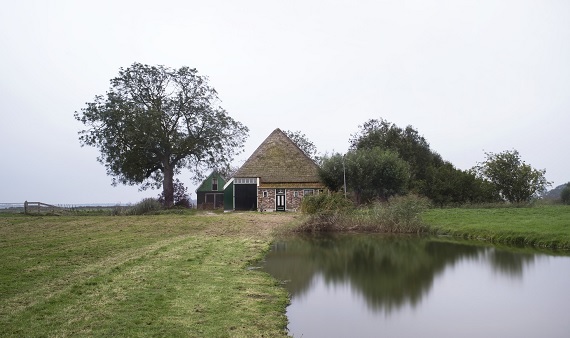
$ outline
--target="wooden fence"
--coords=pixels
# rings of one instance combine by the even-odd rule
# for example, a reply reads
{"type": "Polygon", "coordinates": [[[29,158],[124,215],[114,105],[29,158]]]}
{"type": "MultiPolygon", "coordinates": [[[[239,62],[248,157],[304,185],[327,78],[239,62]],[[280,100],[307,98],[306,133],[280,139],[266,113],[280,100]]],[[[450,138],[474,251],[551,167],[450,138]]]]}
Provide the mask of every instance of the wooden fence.
{"type": "Polygon", "coordinates": [[[67,210],[67,208],[65,208],[40,202],[31,202],[25,201],[24,204],[24,213],[27,214],[35,212],[39,213],[42,212],[53,212],[58,211],[67,210]]]}
{"type": "Polygon", "coordinates": [[[50,213],[64,213],[78,211],[96,211],[113,209],[119,207],[125,207],[127,208],[131,206],[130,204],[107,204],[103,203],[99,204],[60,204],[56,205],[40,202],[32,202],[24,201],[26,202],[14,203],[0,203],[0,213],[23,213],[27,214],[50,213]]]}

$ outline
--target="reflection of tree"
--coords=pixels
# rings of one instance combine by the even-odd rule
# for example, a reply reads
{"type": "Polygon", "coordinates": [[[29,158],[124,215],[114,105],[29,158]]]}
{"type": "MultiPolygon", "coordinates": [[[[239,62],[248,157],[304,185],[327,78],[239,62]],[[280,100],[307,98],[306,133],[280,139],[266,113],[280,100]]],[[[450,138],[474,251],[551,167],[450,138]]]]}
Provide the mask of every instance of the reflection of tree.
{"type": "Polygon", "coordinates": [[[266,258],[265,270],[277,278],[290,281],[285,285],[291,294],[297,296],[304,294],[309,288],[314,275],[321,273],[327,283],[348,283],[365,298],[368,305],[373,309],[390,311],[406,304],[417,305],[430,290],[435,276],[443,271],[445,267],[465,258],[476,259],[487,256],[494,269],[512,275],[520,275],[525,262],[532,259],[533,255],[522,255],[459,243],[440,241],[419,237],[361,235],[344,235],[321,237],[300,237],[276,244],[266,258]]]}
{"type": "Polygon", "coordinates": [[[524,266],[534,262],[535,255],[531,254],[515,253],[502,250],[493,250],[490,255],[489,259],[494,271],[500,272],[506,275],[514,277],[522,277],[523,270],[524,266]]]}
{"type": "Polygon", "coordinates": [[[441,254],[428,239],[415,237],[382,237],[370,236],[361,236],[340,237],[338,241],[343,250],[337,250],[319,265],[326,280],[337,282],[349,280],[353,288],[362,294],[370,307],[378,310],[383,309],[388,311],[406,304],[416,305],[431,288],[435,275],[442,270],[449,263],[461,256],[473,254],[476,250],[472,247],[466,246],[458,246],[453,244],[440,246],[445,252],[441,254]],[[342,274],[337,270],[340,265],[345,266],[342,274]]]}

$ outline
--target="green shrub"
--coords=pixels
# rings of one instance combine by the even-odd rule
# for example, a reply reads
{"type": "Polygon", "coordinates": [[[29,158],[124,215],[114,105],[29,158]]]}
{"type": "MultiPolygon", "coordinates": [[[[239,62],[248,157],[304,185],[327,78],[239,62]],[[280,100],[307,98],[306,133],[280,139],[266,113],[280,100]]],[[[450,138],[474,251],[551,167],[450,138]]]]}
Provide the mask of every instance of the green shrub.
{"type": "Polygon", "coordinates": [[[301,209],[303,213],[310,214],[314,214],[333,211],[334,212],[348,212],[354,209],[353,203],[348,199],[344,197],[343,193],[338,193],[324,194],[307,196],[303,198],[301,205],[301,209]]]}
{"type": "Polygon", "coordinates": [[[148,214],[157,213],[162,209],[162,205],[157,199],[151,198],[145,198],[140,202],[135,205],[130,209],[128,211],[128,215],[141,215],[148,214]]]}
{"type": "Polygon", "coordinates": [[[127,209],[124,207],[120,205],[114,205],[110,210],[110,214],[113,216],[120,216],[125,215],[127,209]]]}

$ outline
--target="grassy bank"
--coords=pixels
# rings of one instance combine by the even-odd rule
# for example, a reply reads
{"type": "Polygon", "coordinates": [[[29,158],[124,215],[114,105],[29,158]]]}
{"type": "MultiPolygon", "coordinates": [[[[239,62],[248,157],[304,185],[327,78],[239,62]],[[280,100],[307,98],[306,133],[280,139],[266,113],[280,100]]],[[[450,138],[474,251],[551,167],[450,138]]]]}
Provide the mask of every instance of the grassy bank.
{"type": "MultiPolygon", "coordinates": [[[[270,276],[257,270],[247,270],[249,265],[263,256],[274,238],[276,229],[292,229],[285,224],[300,221],[304,216],[289,213],[193,214],[187,215],[167,214],[152,216],[31,216],[15,215],[0,217],[0,337],[73,336],[264,337],[285,336],[287,293],[270,276]]],[[[531,208],[474,209],[429,209],[421,217],[433,233],[510,244],[522,244],[570,250],[570,206],[541,206],[531,208]]]]}
{"type": "Polygon", "coordinates": [[[287,293],[271,277],[262,272],[247,269],[250,263],[258,259],[268,250],[275,228],[292,221],[296,214],[247,214],[131,216],[127,217],[91,216],[34,217],[18,215],[0,218],[0,337],[75,336],[251,337],[285,336],[287,293]]]}
{"type": "Polygon", "coordinates": [[[436,234],[488,241],[494,243],[521,245],[526,245],[544,248],[570,250],[570,206],[556,205],[548,205],[529,208],[497,208],[465,209],[461,208],[449,209],[431,209],[425,212],[422,216],[423,221],[429,226],[432,233],[436,234]]]}

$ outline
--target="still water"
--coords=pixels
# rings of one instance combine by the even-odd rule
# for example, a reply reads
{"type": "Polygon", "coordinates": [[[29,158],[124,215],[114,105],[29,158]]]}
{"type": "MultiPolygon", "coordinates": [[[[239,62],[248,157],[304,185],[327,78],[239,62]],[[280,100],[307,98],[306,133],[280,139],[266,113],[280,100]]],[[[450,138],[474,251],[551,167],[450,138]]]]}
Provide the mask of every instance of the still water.
{"type": "Polygon", "coordinates": [[[570,256],[548,254],[526,249],[500,248],[439,238],[392,236],[364,234],[321,237],[295,237],[275,243],[264,264],[264,270],[283,281],[291,296],[291,303],[287,310],[289,334],[296,337],[570,337],[570,256]]]}

